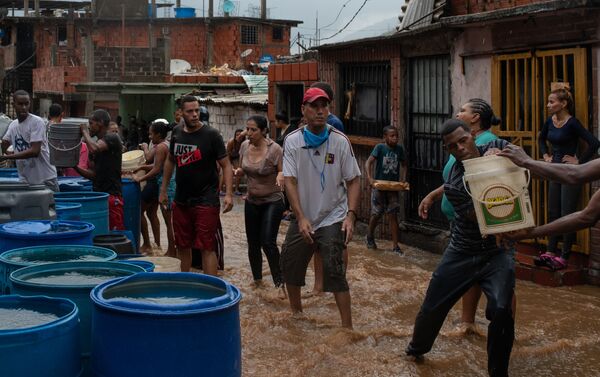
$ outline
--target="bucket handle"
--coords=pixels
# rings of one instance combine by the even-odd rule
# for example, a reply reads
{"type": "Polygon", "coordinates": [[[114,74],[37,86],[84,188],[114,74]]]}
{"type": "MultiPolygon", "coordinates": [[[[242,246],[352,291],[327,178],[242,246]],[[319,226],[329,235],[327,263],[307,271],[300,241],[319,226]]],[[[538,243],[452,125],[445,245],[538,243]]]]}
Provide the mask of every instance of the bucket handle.
{"type": "Polygon", "coordinates": [[[65,148],[67,149],[60,148],[52,144],[53,143],[49,140],[48,139],[48,144],[54,149],[58,151],[65,152],[71,151],[76,149],[80,147],[82,145],[82,141],[80,140],[78,144],[75,146],[71,148],[65,148]]]}
{"type": "MultiPolygon", "coordinates": [[[[513,196],[509,198],[503,200],[499,202],[494,202],[494,204],[499,205],[509,203],[513,201],[523,194],[528,188],[531,180],[531,175],[529,170],[525,168],[525,172],[527,175],[527,182],[523,189],[520,192],[513,196]]],[[[474,197],[470,191],[467,182],[465,181],[465,177],[463,174],[462,181],[465,189],[469,196],[474,200],[482,204],[490,204],[489,202],[480,200],[480,199],[474,197]]]]}

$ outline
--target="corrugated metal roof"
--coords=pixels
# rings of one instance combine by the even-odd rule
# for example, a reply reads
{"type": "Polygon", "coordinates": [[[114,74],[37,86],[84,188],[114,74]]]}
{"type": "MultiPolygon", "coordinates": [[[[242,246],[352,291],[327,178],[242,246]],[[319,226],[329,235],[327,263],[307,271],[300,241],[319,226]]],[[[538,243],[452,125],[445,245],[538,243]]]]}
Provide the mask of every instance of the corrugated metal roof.
{"type": "Polygon", "coordinates": [[[243,75],[242,77],[246,83],[249,89],[251,94],[268,94],[268,75],[243,75]]]}
{"type": "Polygon", "coordinates": [[[236,104],[268,106],[268,94],[247,94],[243,95],[214,96],[199,98],[200,103],[221,104],[225,104],[232,105],[236,104]]]}
{"type": "Polygon", "coordinates": [[[403,16],[401,25],[399,31],[412,30],[428,26],[437,21],[443,13],[442,9],[446,6],[446,0],[411,0],[407,1],[408,6],[404,15],[403,16]]]}

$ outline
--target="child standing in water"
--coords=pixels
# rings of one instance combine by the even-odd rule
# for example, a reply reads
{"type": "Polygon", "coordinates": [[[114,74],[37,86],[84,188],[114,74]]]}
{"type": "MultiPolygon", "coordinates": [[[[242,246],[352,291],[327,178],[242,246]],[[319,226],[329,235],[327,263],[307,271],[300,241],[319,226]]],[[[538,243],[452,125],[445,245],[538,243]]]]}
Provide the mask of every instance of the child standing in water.
{"type": "Polygon", "coordinates": [[[400,194],[396,191],[384,191],[373,188],[374,180],[399,181],[406,181],[406,161],[404,149],[401,145],[398,145],[398,130],[392,126],[388,126],[384,128],[384,143],[378,144],[373,150],[365,164],[365,173],[369,183],[372,186],[371,201],[372,206],[366,241],[368,249],[377,249],[374,238],[374,231],[383,214],[386,213],[390,223],[393,245],[393,251],[397,253],[403,254],[398,244],[399,240],[399,233],[397,217],[400,206],[400,194]],[[375,161],[375,178],[372,177],[372,166],[375,161]]]}

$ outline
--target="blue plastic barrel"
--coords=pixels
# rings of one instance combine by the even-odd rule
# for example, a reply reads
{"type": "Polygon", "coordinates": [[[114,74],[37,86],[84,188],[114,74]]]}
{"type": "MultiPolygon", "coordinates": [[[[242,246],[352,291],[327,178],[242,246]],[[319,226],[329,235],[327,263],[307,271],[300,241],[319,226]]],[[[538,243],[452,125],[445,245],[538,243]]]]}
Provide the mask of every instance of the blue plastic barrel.
{"type": "Polygon", "coordinates": [[[122,181],[122,192],[124,203],[124,221],[125,229],[131,231],[135,239],[134,246],[135,244],[135,251],[140,243],[141,221],[141,193],[139,184],[131,179],[123,178],[122,181]]]}
{"type": "Polygon", "coordinates": [[[20,312],[19,317],[22,321],[26,312],[30,321],[29,326],[21,328],[13,328],[27,325],[26,323],[10,328],[6,319],[0,321],[0,376],[34,376],[57,377],[76,377],[81,376],[81,366],[79,336],[78,308],[74,303],[66,299],[42,297],[1,296],[0,301],[0,310],[10,318],[11,312],[20,312]]]}
{"type": "Polygon", "coordinates": [[[51,220],[33,220],[31,221],[22,221],[0,224],[0,252],[19,248],[42,245],[92,245],[93,241],[92,236],[94,229],[94,225],[86,222],[51,220]]]}
{"type": "Polygon", "coordinates": [[[82,205],[79,203],[75,203],[61,202],[55,204],[55,208],[58,220],[73,221],[81,221],[81,211],[82,205]]]}
{"type": "Polygon", "coordinates": [[[94,224],[95,228],[92,236],[108,233],[109,227],[108,194],[99,192],[77,191],[79,192],[59,192],[54,194],[55,201],[56,203],[67,202],[81,203],[81,217],[82,221],[86,221],[94,224]]]}
{"type": "Polygon", "coordinates": [[[206,376],[241,376],[241,345],[239,311],[240,292],[236,287],[217,277],[191,273],[141,273],[130,277],[101,284],[92,290],[91,297],[93,301],[92,371],[95,376],[129,377],[146,376],[192,376],[200,373],[206,376]]]}
{"type": "Polygon", "coordinates": [[[17,178],[19,177],[18,172],[16,168],[0,168],[0,177],[3,178],[17,178]]]}
{"type": "Polygon", "coordinates": [[[92,185],[91,181],[81,177],[58,177],[59,188],[61,192],[65,192],[92,191],[92,185]]]}
{"type": "Polygon", "coordinates": [[[10,273],[21,268],[39,264],[65,262],[82,261],[113,261],[117,256],[115,252],[109,249],[95,246],[71,245],[58,245],[54,246],[40,246],[23,248],[6,251],[0,254],[0,294],[10,294],[10,273]]]}
{"type": "Polygon", "coordinates": [[[10,278],[12,289],[12,293],[24,296],[30,296],[41,295],[66,298],[74,301],[79,310],[80,324],[80,332],[82,355],[85,367],[89,358],[90,350],[92,303],[90,299],[90,293],[93,288],[102,282],[138,273],[144,271],[142,267],[116,262],[66,262],[62,263],[53,263],[26,267],[11,273],[10,278]]]}
{"type": "Polygon", "coordinates": [[[196,17],[195,10],[194,8],[188,7],[181,7],[177,8],[178,7],[174,8],[175,12],[175,18],[192,18],[196,17]]]}
{"type": "Polygon", "coordinates": [[[153,272],[155,268],[155,264],[149,261],[132,259],[119,259],[118,261],[121,263],[125,263],[134,265],[138,266],[142,268],[147,272],[153,272]]]}

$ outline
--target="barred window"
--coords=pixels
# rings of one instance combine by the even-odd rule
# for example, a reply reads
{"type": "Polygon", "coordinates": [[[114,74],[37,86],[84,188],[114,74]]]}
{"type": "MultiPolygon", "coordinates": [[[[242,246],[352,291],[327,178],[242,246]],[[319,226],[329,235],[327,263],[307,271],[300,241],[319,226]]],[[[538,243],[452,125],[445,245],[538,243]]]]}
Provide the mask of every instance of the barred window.
{"type": "Polygon", "coordinates": [[[255,25],[241,25],[241,44],[253,45],[258,44],[258,27],[255,25]]]}
{"type": "Polygon", "coordinates": [[[275,41],[282,41],[283,39],[283,27],[278,26],[274,26],[272,29],[272,39],[275,41]]]}

